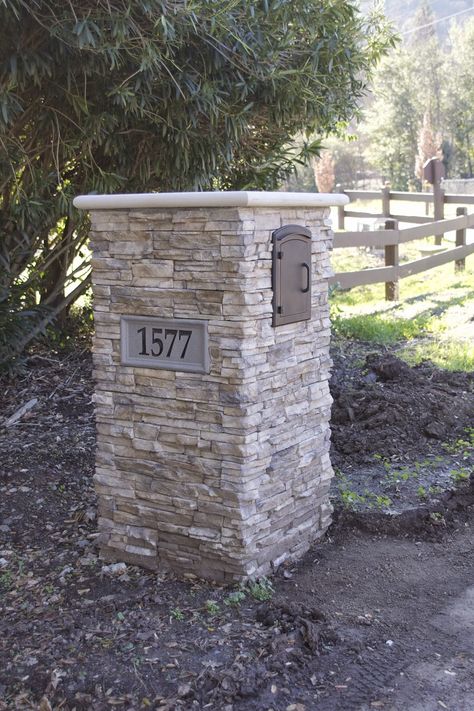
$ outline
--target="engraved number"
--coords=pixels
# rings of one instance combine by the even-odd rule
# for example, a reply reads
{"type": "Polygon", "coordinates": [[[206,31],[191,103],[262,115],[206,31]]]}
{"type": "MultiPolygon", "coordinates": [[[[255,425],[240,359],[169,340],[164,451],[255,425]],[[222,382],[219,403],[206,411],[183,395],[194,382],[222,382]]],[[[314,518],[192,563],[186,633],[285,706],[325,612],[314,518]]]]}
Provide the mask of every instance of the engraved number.
{"type": "Polygon", "coordinates": [[[149,355],[149,354],[146,349],[146,328],[144,327],[142,328],[137,330],[137,334],[141,334],[142,338],[141,337],[142,343],[142,350],[138,353],[141,355],[145,355],[145,356],[149,355]]]}
{"type": "Polygon", "coordinates": [[[172,336],[171,344],[166,355],[166,357],[170,357],[172,352],[176,337],[177,333],[177,329],[165,329],[165,340],[167,336],[171,334],[172,336]]]}
{"type": "MultiPolygon", "coordinates": [[[[151,355],[155,357],[162,356],[164,349],[164,342],[171,335],[171,342],[165,354],[166,359],[172,357],[173,349],[175,345],[176,337],[178,337],[178,343],[185,339],[184,347],[179,357],[184,360],[192,334],[192,330],[165,329],[164,334],[164,340],[162,339],[163,328],[151,328],[151,355]],[[155,346],[157,350],[153,347],[155,346]]],[[[141,335],[141,349],[138,355],[149,356],[150,353],[147,349],[147,327],[137,328],[137,333],[141,335]]]]}
{"type": "MultiPolygon", "coordinates": [[[[152,344],[157,345],[159,349],[156,353],[152,347],[151,354],[156,357],[160,356],[163,351],[163,343],[162,339],[157,336],[162,335],[163,329],[161,328],[152,328],[152,344]]],[[[166,336],[166,331],[165,334],[166,336]]]]}
{"type": "Polygon", "coordinates": [[[180,357],[183,359],[185,356],[189,343],[192,333],[192,331],[188,330],[181,330],[180,329],[178,337],[180,341],[182,337],[187,337],[187,340],[185,344],[184,348],[180,357]]]}

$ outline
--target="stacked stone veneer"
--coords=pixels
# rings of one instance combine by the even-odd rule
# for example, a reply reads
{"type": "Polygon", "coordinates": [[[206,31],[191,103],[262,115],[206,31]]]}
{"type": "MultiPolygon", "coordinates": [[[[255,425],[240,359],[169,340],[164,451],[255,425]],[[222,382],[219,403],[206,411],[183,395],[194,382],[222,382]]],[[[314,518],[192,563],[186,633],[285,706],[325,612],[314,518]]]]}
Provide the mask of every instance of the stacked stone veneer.
{"type": "Polygon", "coordinates": [[[329,456],[329,423],[331,399],[328,388],[330,327],[328,315],[327,284],[331,238],[328,208],[230,208],[92,210],[93,282],[96,331],[94,345],[97,428],[98,436],[95,483],[99,498],[99,540],[103,556],[155,568],[162,565],[223,582],[266,573],[286,559],[301,555],[328,527],[331,511],[328,494],[332,471],[329,456]],[[211,368],[208,375],[121,365],[120,358],[120,316],[124,315],[208,319],[211,368]],[[313,233],[312,320],[272,328],[272,230],[290,223],[308,226],[313,233]]]}

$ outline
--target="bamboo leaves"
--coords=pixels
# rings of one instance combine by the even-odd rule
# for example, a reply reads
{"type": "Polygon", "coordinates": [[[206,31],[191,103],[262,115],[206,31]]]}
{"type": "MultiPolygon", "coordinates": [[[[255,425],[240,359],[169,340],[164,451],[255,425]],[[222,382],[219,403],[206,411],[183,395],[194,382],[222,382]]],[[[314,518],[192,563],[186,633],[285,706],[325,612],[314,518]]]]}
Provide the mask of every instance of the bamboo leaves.
{"type": "MultiPolygon", "coordinates": [[[[318,150],[318,144],[298,150],[292,136],[301,131],[324,133],[353,116],[376,57],[391,40],[383,24],[368,29],[349,0],[270,0],[259,3],[240,0],[85,0],[58,3],[51,0],[0,0],[0,21],[4,39],[0,47],[0,238],[15,251],[10,235],[27,234],[31,250],[17,266],[14,259],[1,278],[9,287],[8,308],[12,314],[26,308],[31,296],[21,289],[23,270],[34,273],[43,259],[50,273],[66,274],[64,259],[72,263],[87,226],[70,204],[73,194],[91,192],[174,190],[251,187],[272,190],[297,164],[318,150]],[[63,234],[61,224],[68,216],[74,234],[70,247],[51,264],[37,245],[47,243],[53,233],[63,234]]],[[[40,283],[35,292],[40,305],[46,297],[40,283]]]]}

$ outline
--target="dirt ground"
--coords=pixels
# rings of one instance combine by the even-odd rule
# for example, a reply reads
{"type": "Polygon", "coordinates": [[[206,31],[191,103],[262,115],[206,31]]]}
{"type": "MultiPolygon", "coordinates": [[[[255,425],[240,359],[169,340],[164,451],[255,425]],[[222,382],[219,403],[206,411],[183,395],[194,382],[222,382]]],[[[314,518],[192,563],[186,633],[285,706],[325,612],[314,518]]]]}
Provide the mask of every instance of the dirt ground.
{"type": "Polygon", "coordinates": [[[388,353],[368,355],[364,349],[338,347],[334,353],[333,461],[338,472],[334,482],[335,521],[328,534],[299,564],[280,569],[272,581],[230,589],[215,587],[193,578],[181,582],[168,574],[152,574],[131,566],[103,564],[94,545],[96,534],[95,501],[92,485],[94,434],[90,356],[88,352],[60,355],[39,353],[30,358],[23,373],[0,384],[0,709],[81,710],[124,709],[209,709],[216,711],[367,711],[374,708],[389,711],[472,711],[474,707],[474,527],[473,437],[474,383],[473,374],[444,374],[427,365],[410,369],[388,353]],[[10,418],[26,403],[26,411],[13,424],[10,418]]]}

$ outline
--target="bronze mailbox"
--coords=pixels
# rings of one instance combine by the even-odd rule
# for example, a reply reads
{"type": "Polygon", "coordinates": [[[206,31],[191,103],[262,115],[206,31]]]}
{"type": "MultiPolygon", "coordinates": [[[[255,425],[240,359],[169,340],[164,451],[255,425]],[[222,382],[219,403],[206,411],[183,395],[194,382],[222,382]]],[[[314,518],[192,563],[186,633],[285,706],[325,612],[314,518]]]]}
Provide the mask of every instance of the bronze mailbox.
{"type": "Polygon", "coordinates": [[[274,327],[304,320],[311,319],[311,233],[309,229],[298,225],[287,225],[273,231],[273,252],[272,275],[273,297],[273,319],[272,323],[274,327]]]}

